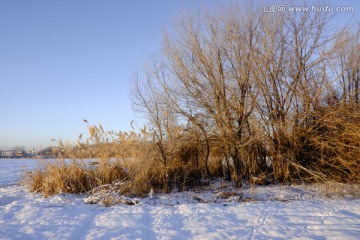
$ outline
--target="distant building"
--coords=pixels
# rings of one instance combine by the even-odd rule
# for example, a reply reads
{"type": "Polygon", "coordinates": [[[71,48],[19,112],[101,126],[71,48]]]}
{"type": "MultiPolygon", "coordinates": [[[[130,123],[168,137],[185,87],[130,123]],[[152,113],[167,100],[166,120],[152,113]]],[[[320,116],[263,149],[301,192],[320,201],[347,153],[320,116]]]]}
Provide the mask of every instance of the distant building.
{"type": "Polygon", "coordinates": [[[11,150],[0,150],[0,158],[16,158],[33,157],[34,155],[34,151],[32,148],[31,152],[27,152],[24,147],[17,147],[11,150]]]}
{"type": "Polygon", "coordinates": [[[0,151],[0,156],[3,158],[9,158],[13,157],[14,151],[15,150],[2,150],[4,151],[0,151]]]}

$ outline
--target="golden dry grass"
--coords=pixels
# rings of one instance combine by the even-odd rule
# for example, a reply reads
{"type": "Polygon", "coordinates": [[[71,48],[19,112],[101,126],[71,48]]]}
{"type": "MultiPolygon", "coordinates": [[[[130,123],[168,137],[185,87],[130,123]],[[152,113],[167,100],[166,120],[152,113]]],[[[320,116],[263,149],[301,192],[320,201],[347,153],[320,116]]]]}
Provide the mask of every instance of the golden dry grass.
{"type": "Polygon", "coordinates": [[[100,161],[98,165],[91,165],[89,161],[81,160],[73,160],[70,162],[58,159],[58,160],[43,162],[38,170],[28,173],[25,179],[30,191],[41,192],[46,197],[59,193],[84,193],[98,186],[111,183],[117,181],[123,181],[127,179],[127,173],[118,162],[111,162],[107,160],[100,161]]]}

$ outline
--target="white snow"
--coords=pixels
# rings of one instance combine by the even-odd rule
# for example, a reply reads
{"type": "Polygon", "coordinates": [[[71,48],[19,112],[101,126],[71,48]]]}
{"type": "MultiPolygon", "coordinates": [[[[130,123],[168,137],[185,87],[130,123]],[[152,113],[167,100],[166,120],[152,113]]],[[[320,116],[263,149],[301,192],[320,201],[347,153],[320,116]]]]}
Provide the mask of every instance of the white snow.
{"type": "Polygon", "coordinates": [[[212,191],[174,193],[165,195],[152,193],[152,197],[141,199],[139,204],[133,205],[121,204],[109,207],[105,207],[97,204],[86,204],[83,196],[59,194],[50,198],[43,198],[39,195],[27,192],[25,188],[15,183],[20,180],[22,171],[28,171],[37,165],[34,160],[0,160],[0,239],[136,239],[360,239],[360,200],[348,197],[329,199],[312,194],[313,188],[309,187],[262,187],[240,191],[233,188],[216,188],[212,191]],[[234,194],[226,195],[231,190],[234,194]],[[285,201],[290,197],[292,201],[285,201]]]}

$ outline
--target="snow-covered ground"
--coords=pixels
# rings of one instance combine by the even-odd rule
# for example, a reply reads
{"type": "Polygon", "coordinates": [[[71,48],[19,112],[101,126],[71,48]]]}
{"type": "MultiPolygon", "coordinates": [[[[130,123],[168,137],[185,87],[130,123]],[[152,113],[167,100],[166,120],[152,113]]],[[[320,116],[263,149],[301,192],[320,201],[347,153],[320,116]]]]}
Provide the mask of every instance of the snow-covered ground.
{"type": "Polygon", "coordinates": [[[305,187],[265,187],[245,190],[241,192],[232,188],[224,188],[216,187],[211,191],[196,193],[192,192],[176,193],[165,195],[156,194],[153,198],[140,199],[140,203],[135,205],[127,205],[123,204],[107,207],[96,204],[85,204],[83,196],[65,195],[57,195],[50,198],[43,198],[38,195],[27,192],[23,187],[17,184],[21,177],[21,172],[30,170],[37,165],[34,160],[6,160],[0,159],[0,239],[360,239],[360,200],[344,195],[342,199],[326,199],[313,194],[313,188],[305,187]],[[290,197],[292,201],[285,201],[290,197]]]}

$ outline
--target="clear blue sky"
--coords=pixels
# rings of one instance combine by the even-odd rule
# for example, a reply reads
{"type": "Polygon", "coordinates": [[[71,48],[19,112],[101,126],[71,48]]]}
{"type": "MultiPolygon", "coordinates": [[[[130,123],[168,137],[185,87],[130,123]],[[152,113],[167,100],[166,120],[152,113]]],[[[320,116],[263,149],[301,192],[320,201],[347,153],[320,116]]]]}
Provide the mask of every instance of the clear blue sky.
{"type": "MultiPolygon", "coordinates": [[[[130,130],[130,122],[137,117],[132,110],[130,98],[130,82],[133,75],[154,53],[161,51],[162,34],[165,27],[169,27],[176,17],[184,12],[204,6],[211,7],[218,1],[187,1],[154,0],[132,1],[109,0],[103,1],[39,0],[0,0],[0,147],[10,147],[18,145],[44,147],[52,144],[49,139],[75,140],[80,133],[86,133],[86,126],[82,120],[86,118],[90,124],[102,124],[106,130],[130,130]]],[[[360,8],[356,0],[342,5],[357,5],[355,11],[358,16],[360,8]]]]}
{"type": "Polygon", "coordinates": [[[129,130],[130,122],[135,118],[129,96],[129,87],[132,76],[146,61],[153,53],[161,50],[162,34],[165,26],[184,10],[193,8],[196,4],[189,1],[113,1],[109,0],[105,1],[44,1],[20,1],[0,0],[0,146],[24,145],[28,146],[49,145],[52,138],[75,140],[80,133],[86,132],[85,124],[82,120],[86,118],[90,124],[102,124],[106,129],[121,130],[129,130]]]}

